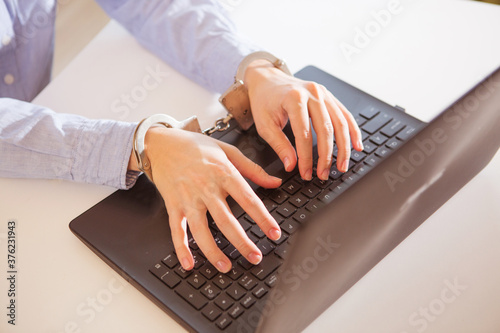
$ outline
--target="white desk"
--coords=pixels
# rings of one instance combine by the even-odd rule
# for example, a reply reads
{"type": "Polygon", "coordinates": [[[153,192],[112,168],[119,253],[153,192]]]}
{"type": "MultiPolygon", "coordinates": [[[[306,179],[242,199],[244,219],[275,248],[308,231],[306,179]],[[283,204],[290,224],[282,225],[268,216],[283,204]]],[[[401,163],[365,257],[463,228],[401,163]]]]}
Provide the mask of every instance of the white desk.
{"type": "MultiPolygon", "coordinates": [[[[391,22],[370,38],[370,44],[353,55],[350,64],[340,49],[341,42],[354,44],[357,28],[363,29],[374,21],[371,11],[387,8],[389,0],[327,1],[248,1],[220,0],[230,7],[231,14],[242,32],[274,53],[285,57],[293,72],[308,64],[313,64],[390,103],[406,107],[408,112],[424,120],[430,119],[488,73],[500,65],[500,8],[468,1],[402,0],[400,13],[392,16],[391,22]]],[[[307,329],[311,332],[455,332],[497,332],[500,327],[498,312],[500,305],[500,175],[500,153],[493,162],[334,304],[307,329]],[[467,288],[443,308],[439,308],[441,293],[455,280],[467,288]],[[435,317],[410,317],[422,307],[434,307],[435,317]]],[[[17,315],[15,327],[8,325],[6,316],[7,280],[0,278],[0,332],[183,332],[182,328],[125,281],[81,243],[68,229],[69,221],[112,192],[112,188],[58,181],[0,179],[0,267],[6,267],[6,242],[7,220],[17,220],[17,315]]],[[[144,51],[117,23],[110,23],[70,66],[41,93],[35,101],[61,112],[84,114],[89,117],[136,121],[151,113],[165,112],[179,118],[196,112],[204,128],[224,112],[217,102],[217,96],[207,92],[181,76],[154,56],[144,51]],[[147,68],[157,66],[168,74],[158,87],[126,114],[113,111],[112,102],[141,83],[147,68]]]]}

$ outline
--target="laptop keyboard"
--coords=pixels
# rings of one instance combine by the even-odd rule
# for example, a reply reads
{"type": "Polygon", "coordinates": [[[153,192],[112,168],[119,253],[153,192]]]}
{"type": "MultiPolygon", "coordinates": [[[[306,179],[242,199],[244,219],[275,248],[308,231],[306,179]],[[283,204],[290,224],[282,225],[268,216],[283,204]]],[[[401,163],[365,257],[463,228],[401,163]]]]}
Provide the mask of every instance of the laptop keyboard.
{"type": "MultiPolygon", "coordinates": [[[[239,206],[233,209],[233,213],[249,237],[261,251],[264,257],[261,263],[255,266],[242,257],[236,248],[225,239],[213,220],[209,219],[211,231],[218,246],[234,263],[230,272],[222,274],[206,260],[192,236],[188,239],[194,258],[194,270],[186,271],[181,267],[174,252],[165,254],[149,271],[197,310],[201,311],[205,318],[220,330],[225,330],[239,317],[265,296],[276,283],[278,278],[278,269],[285,258],[292,237],[301,224],[319,209],[333,200],[388,155],[414,134],[415,128],[405,125],[403,120],[393,119],[390,115],[373,108],[368,108],[355,117],[362,131],[364,152],[352,150],[349,170],[343,174],[335,167],[335,158],[328,180],[323,181],[316,177],[310,182],[303,181],[297,171],[288,174],[280,188],[271,190],[259,188],[256,192],[272,215],[281,226],[283,236],[277,241],[269,240],[255,222],[239,206]]],[[[332,154],[337,158],[337,150],[332,154]]]]}

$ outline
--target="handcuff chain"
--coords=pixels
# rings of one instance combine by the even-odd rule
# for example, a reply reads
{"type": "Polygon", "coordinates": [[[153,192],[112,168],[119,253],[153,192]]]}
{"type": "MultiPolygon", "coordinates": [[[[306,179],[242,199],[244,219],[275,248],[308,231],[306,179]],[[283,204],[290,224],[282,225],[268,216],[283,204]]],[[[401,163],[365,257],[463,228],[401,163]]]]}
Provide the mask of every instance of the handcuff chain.
{"type": "Polygon", "coordinates": [[[233,115],[228,113],[226,117],[220,118],[215,121],[215,125],[212,127],[205,129],[202,133],[209,136],[216,132],[221,132],[226,130],[230,128],[230,120],[233,119],[233,115]]]}

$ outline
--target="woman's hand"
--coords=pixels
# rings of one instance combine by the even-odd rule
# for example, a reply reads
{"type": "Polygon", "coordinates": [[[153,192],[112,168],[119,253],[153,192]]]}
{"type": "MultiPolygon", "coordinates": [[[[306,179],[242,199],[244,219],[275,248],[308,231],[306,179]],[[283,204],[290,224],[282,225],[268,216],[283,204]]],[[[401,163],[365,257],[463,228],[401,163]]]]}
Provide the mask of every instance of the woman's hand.
{"type": "Polygon", "coordinates": [[[334,135],[338,147],[337,168],[343,172],[347,172],[351,150],[350,141],[355,149],[359,151],[363,150],[362,138],[359,128],[350,112],[323,86],[313,82],[304,81],[288,75],[284,73],[265,60],[256,60],[250,64],[245,73],[244,81],[248,89],[252,112],[255,124],[259,134],[276,152],[285,166],[285,170],[290,171],[294,169],[297,163],[297,155],[300,174],[303,179],[308,180],[312,178],[313,163],[311,122],[317,135],[317,146],[319,158],[317,165],[317,174],[320,179],[327,180],[332,162],[333,143],[334,135]],[[296,152],[282,130],[289,118],[295,138],[296,152]]]}
{"type": "Polygon", "coordinates": [[[209,211],[219,229],[225,236],[248,261],[257,265],[262,259],[262,253],[249,238],[227,205],[226,198],[229,195],[247,212],[269,238],[276,240],[281,237],[280,227],[268,212],[264,205],[242,176],[265,188],[275,188],[281,184],[281,180],[268,174],[259,166],[248,159],[235,147],[203,135],[178,129],[170,129],[159,127],[154,127],[148,130],[145,140],[145,151],[151,163],[153,179],[164,200],[168,212],[172,238],[179,261],[184,269],[189,270],[194,267],[193,259],[188,243],[187,230],[188,226],[196,242],[208,260],[221,272],[228,272],[231,267],[231,262],[217,246],[210,231],[206,214],[209,211]]]}

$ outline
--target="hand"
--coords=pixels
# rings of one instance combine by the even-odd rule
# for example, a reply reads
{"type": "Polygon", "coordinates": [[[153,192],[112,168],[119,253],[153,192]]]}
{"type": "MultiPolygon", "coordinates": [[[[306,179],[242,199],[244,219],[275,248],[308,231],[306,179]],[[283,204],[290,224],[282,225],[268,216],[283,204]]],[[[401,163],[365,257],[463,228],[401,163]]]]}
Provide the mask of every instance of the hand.
{"type": "Polygon", "coordinates": [[[244,81],[248,89],[253,117],[258,133],[275,151],[283,163],[286,171],[290,171],[294,169],[297,163],[297,154],[300,174],[303,179],[311,181],[313,164],[311,121],[317,136],[317,146],[318,152],[317,177],[327,181],[332,163],[333,143],[334,135],[338,148],[337,167],[341,172],[346,172],[348,168],[351,149],[350,144],[351,138],[355,149],[359,151],[363,150],[361,133],[351,113],[323,86],[313,82],[304,81],[286,74],[265,60],[258,60],[251,63],[245,73],[244,81]],[[282,130],[289,118],[294,135],[297,153],[282,130]]]}
{"type": "MultiPolygon", "coordinates": [[[[226,198],[229,194],[252,218],[270,239],[277,240],[282,236],[279,226],[243,177],[243,175],[255,183],[266,188],[275,188],[281,184],[281,180],[266,173],[262,168],[245,157],[236,147],[200,134],[177,129],[155,127],[148,130],[145,140],[145,151],[151,163],[154,182],[164,200],[168,212],[172,238],[179,261],[184,269],[189,270],[195,266],[188,243],[187,230],[188,226],[196,242],[208,260],[221,272],[228,272],[231,267],[231,262],[217,246],[209,228],[206,214],[208,209],[219,229],[244,257],[253,264],[258,264],[262,258],[262,254],[255,244],[248,238],[245,232],[228,207],[226,198]]],[[[136,159],[131,156],[131,162],[136,159]]],[[[128,166],[133,169],[133,165],[128,166]]]]}

